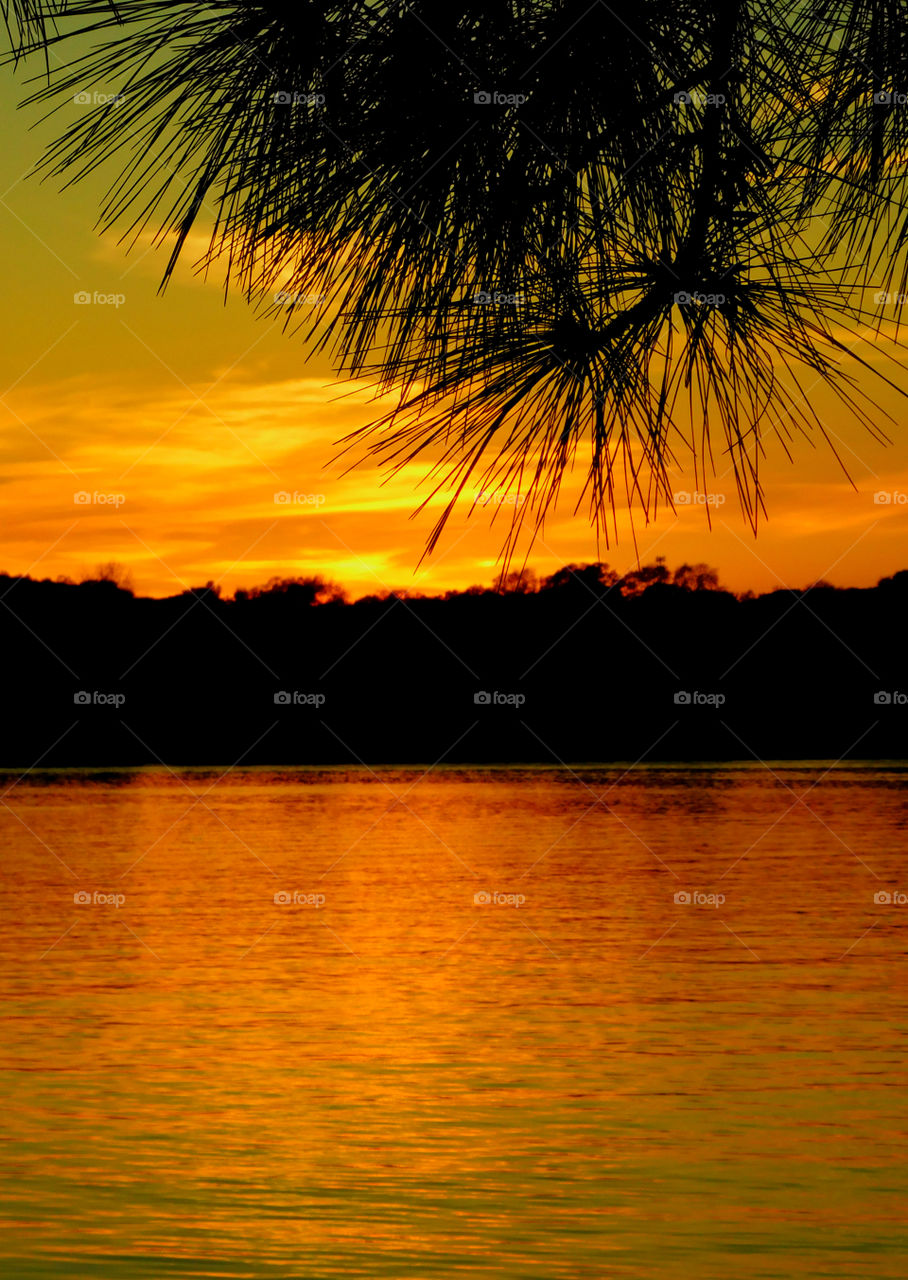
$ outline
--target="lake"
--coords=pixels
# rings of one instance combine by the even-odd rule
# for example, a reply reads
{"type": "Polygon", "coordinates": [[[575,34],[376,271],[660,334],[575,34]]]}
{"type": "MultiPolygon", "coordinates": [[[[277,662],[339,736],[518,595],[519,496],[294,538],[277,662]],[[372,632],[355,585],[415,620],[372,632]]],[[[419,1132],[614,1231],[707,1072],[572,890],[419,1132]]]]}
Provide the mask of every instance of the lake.
{"type": "Polygon", "coordinates": [[[2,914],[4,1150],[2,1273],[20,1280],[36,1277],[597,1277],[903,1277],[906,1240],[906,994],[908,775],[905,765],[802,765],[536,769],[51,773],[4,777],[2,914]]]}

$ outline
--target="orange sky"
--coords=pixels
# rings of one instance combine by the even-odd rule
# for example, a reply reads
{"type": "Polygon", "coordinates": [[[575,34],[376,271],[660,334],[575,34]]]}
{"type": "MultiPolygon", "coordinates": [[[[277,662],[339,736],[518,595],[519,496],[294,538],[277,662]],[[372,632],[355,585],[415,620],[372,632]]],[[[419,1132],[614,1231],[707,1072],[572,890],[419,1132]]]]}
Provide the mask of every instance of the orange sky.
{"type": "MultiPolygon", "coordinates": [[[[301,339],[286,336],[270,321],[258,319],[238,295],[225,301],[217,280],[206,283],[183,269],[163,297],[156,292],[166,256],[145,244],[128,256],[113,234],[102,237],[93,229],[104,182],[99,175],[64,193],[24,176],[60,124],[32,126],[36,114],[14,113],[17,89],[7,74],[0,102],[8,115],[7,147],[0,161],[0,229],[5,267],[7,327],[0,355],[3,509],[0,572],[78,576],[111,559],[123,563],[141,594],[166,595],[214,579],[228,592],[279,575],[323,573],[357,595],[392,588],[432,592],[493,581],[507,508],[492,528],[490,510],[463,506],[431,558],[416,569],[434,515],[409,518],[422,496],[419,465],[385,483],[372,466],[344,475],[342,463],[331,464],[335,441],[376,414],[365,385],[337,384],[324,357],[308,361],[301,339]],[[123,298],[119,304],[75,303],[82,292],[123,298]],[[275,493],[302,496],[276,503],[275,493]]],[[[803,586],[821,577],[840,585],[865,585],[908,565],[908,502],[873,503],[879,490],[908,494],[908,433],[901,430],[908,405],[886,390],[878,397],[897,422],[879,422],[895,442],[887,449],[842,416],[825,392],[815,404],[852,470],[856,493],[822,444],[795,443],[795,465],[770,441],[764,476],[770,520],[755,540],[738,508],[733,483],[720,455],[712,490],[726,501],[716,509],[712,532],[703,506],[662,511],[654,524],[636,529],[640,557],[710,562],[732,590],[803,586]]],[[[569,561],[606,560],[623,571],[637,559],[626,518],[620,521],[618,546],[598,548],[584,511],[574,517],[570,484],[564,500],[530,555],[529,564],[544,574],[569,561]]],[[[676,491],[694,489],[692,473],[677,475],[676,491]]]]}

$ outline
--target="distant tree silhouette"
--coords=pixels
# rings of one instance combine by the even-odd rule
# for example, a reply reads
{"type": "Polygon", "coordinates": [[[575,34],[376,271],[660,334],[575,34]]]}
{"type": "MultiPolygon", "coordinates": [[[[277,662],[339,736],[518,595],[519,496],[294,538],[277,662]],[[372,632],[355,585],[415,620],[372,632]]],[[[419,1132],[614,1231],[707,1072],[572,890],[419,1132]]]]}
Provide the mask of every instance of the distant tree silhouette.
{"type": "Polygon", "coordinates": [[[666,565],[665,557],[657,557],[655,564],[645,565],[627,574],[620,580],[622,594],[631,597],[638,596],[651,587],[668,584],[671,580],[672,575],[666,565]]]}
{"type": "Polygon", "coordinates": [[[673,585],[689,590],[720,590],[717,571],[702,563],[691,565],[685,563],[676,569],[672,577],[673,585]]]}
{"type": "Polygon", "coordinates": [[[222,587],[210,580],[203,586],[190,588],[182,593],[182,597],[188,597],[194,599],[207,600],[212,602],[221,598],[222,592],[222,587]]]}
{"type": "Polygon", "coordinates": [[[513,571],[503,575],[500,582],[500,588],[504,593],[525,594],[534,594],[539,588],[539,583],[536,573],[529,568],[522,571],[513,571]]]}
{"type": "Polygon", "coordinates": [[[885,591],[891,591],[908,592],[908,570],[900,570],[890,577],[885,577],[878,582],[878,587],[885,591]]]}
{"type": "Polygon", "coordinates": [[[312,577],[272,577],[264,587],[254,587],[249,590],[237,593],[237,598],[253,600],[265,598],[283,598],[287,603],[307,607],[319,604],[344,602],[347,594],[335,584],[318,576],[312,577]]]}
{"type": "Polygon", "coordinates": [[[600,530],[619,499],[650,515],[673,500],[669,468],[687,453],[701,481],[720,450],[735,473],[742,508],[755,528],[762,508],[759,466],[767,437],[826,431],[812,404],[822,383],[879,439],[878,417],[842,361],[868,321],[877,324],[884,313],[865,303],[864,289],[904,287],[908,233],[908,4],[903,0],[712,0],[626,0],[590,5],[587,0],[309,3],[149,0],[1,0],[18,56],[43,55],[48,80],[29,100],[48,104],[99,83],[124,97],[80,112],[47,153],[46,169],[76,180],[117,154],[123,166],[103,205],[103,223],[173,237],[168,277],[204,209],[215,213],[208,267],[221,263],[229,280],[334,353],[339,369],[401,393],[396,410],[347,442],[399,467],[424,458],[434,494],[520,488],[508,549],[522,524],[540,521],[555,500],[567,466],[585,451],[586,499],[600,530]]]}
{"type": "Polygon", "coordinates": [[[99,565],[92,571],[86,571],[81,577],[81,583],[109,584],[123,590],[134,593],[134,587],[131,573],[121,563],[110,561],[99,565]]]}
{"type": "Polygon", "coordinates": [[[595,595],[600,595],[616,586],[620,576],[606,564],[595,563],[587,565],[569,564],[543,580],[542,589],[548,591],[570,590],[591,592],[595,595]]]}
{"type": "Polygon", "coordinates": [[[70,584],[0,576],[0,642],[8,670],[0,732],[0,767],[155,764],[291,764],[554,762],[662,760],[906,758],[908,698],[904,651],[908,572],[895,574],[872,589],[806,588],[738,598],[716,586],[718,574],[704,565],[672,569],[662,561],[619,580],[606,564],[578,565],[538,582],[536,590],[472,589],[439,597],[368,597],[349,604],[318,580],[237,592],[231,600],[203,587],[161,600],[140,599],[110,581],[70,584]]]}

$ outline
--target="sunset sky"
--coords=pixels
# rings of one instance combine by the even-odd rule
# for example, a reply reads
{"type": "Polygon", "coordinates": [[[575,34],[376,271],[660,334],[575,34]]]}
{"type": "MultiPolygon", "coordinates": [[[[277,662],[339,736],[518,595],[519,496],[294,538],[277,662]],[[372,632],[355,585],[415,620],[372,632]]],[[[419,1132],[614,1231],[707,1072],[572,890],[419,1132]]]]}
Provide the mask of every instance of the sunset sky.
{"type": "MultiPolygon", "coordinates": [[[[256,315],[236,293],[225,302],[220,280],[194,277],[187,263],[162,297],[157,291],[167,254],[145,242],[128,255],[114,234],[99,235],[95,227],[104,178],[100,172],[61,194],[58,183],[25,176],[64,121],[17,110],[18,88],[7,75],[2,92],[7,121],[2,166],[0,225],[5,266],[7,337],[0,356],[4,499],[0,572],[80,578],[101,562],[118,561],[129,571],[137,592],[161,597],[215,579],[227,593],[280,576],[321,573],[359,595],[392,588],[429,592],[492,582],[509,512],[504,506],[492,527],[491,508],[462,507],[432,556],[416,568],[434,519],[431,510],[410,519],[422,496],[420,464],[385,482],[372,465],[345,474],[334,445],[342,436],[376,416],[367,386],[337,382],[324,355],[307,361],[303,341],[256,315]],[[123,296],[122,305],[76,304],[80,293],[123,296]],[[75,501],[79,493],[123,496],[120,504],[75,501]],[[303,495],[313,501],[275,502],[275,493],[303,495]]],[[[769,520],[755,540],[737,505],[734,482],[720,454],[711,488],[719,498],[711,532],[703,505],[660,511],[657,522],[636,528],[640,559],[709,562],[732,590],[804,586],[822,577],[837,585],[865,585],[908,565],[908,504],[874,504],[877,490],[908,494],[908,434],[902,430],[908,404],[882,387],[877,397],[896,423],[879,422],[894,442],[886,449],[842,415],[825,391],[815,402],[852,472],[856,493],[821,440],[796,440],[794,464],[769,440],[764,475],[769,520]]],[[[598,546],[584,509],[572,514],[578,477],[529,555],[529,565],[546,574],[566,562],[604,559],[622,572],[634,566],[637,557],[627,520],[620,520],[618,546],[598,546]]],[[[695,488],[691,471],[677,474],[677,492],[695,488]]],[[[64,114],[90,109],[69,103],[64,114]]]]}

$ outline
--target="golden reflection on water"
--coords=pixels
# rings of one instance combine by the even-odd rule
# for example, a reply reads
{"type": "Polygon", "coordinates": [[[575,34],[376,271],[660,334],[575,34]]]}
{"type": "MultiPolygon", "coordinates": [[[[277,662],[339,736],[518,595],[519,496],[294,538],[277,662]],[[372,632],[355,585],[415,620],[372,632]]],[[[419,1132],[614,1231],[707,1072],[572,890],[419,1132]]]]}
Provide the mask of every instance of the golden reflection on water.
{"type": "Polygon", "coordinates": [[[525,770],[317,773],[50,775],[14,787],[0,812],[4,851],[2,955],[7,1016],[2,1062],[6,1098],[4,1274],[19,1277],[304,1277],[899,1276],[904,1275],[905,991],[905,772],[895,767],[776,769],[525,770]]]}

